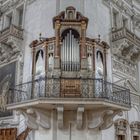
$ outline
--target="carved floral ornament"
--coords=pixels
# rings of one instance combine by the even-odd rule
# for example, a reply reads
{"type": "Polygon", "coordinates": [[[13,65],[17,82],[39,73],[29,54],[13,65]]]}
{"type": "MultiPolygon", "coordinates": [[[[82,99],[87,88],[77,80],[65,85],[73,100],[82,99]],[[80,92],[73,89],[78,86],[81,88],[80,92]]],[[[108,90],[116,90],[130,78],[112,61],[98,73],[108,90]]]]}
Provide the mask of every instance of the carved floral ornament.
{"type": "Polygon", "coordinates": [[[140,50],[135,44],[128,42],[130,41],[124,40],[120,40],[114,43],[113,44],[112,50],[113,54],[114,54],[123,58],[129,60],[134,63],[137,63],[140,59],[140,50]]]}
{"type": "Polygon", "coordinates": [[[13,44],[9,43],[11,44],[0,43],[0,64],[9,62],[10,61],[16,59],[20,56],[22,56],[22,52],[18,46],[18,44],[13,42],[11,43],[13,44]]]}

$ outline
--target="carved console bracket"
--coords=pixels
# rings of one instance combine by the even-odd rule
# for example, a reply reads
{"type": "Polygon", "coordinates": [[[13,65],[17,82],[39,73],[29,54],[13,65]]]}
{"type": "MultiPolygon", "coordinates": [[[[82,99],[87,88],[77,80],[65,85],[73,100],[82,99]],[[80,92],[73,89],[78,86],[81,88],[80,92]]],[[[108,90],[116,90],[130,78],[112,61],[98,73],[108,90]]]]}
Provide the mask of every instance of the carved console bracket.
{"type": "Polygon", "coordinates": [[[123,112],[121,111],[115,111],[109,110],[105,112],[103,118],[103,123],[101,127],[99,128],[102,130],[106,129],[112,126],[113,124],[113,118],[117,115],[122,116],[123,114],[123,112]]]}
{"type": "Polygon", "coordinates": [[[35,117],[24,112],[21,113],[24,115],[27,127],[31,128],[29,129],[37,130],[39,127],[37,123],[36,122],[36,121],[35,117]]]}
{"type": "Polygon", "coordinates": [[[27,109],[26,112],[23,112],[23,116],[24,115],[26,119],[26,123],[29,128],[34,129],[38,129],[39,127],[39,126],[43,128],[48,129],[50,128],[50,123],[48,118],[49,114],[49,112],[38,109],[30,108],[31,109],[27,109]]]}
{"type": "Polygon", "coordinates": [[[77,112],[77,128],[80,129],[82,128],[83,124],[83,117],[84,107],[78,107],[77,112]]]}
{"type": "Polygon", "coordinates": [[[102,110],[100,111],[90,111],[89,113],[89,117],[88,128],[91,129],[98,129],[103,130],[109,128],[113,123],[113,119],[115,115],[120,114],[120,111],[106,110],[102,110]]]}
{"type": "Polygon", "coordinates": [[[62,129],[64,124],[63,121],[63,117],[64,107],[62,106],[58,106],[57,109],[57,114],[58,126],[61,130],[62,129]]]}

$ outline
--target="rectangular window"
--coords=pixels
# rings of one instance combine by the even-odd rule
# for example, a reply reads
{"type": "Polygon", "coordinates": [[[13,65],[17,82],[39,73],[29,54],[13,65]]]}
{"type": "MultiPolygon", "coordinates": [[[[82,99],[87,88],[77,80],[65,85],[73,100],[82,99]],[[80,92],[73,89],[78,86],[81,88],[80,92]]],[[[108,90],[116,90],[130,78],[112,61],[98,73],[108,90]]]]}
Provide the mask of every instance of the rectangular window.
{"type": "Polygon", "coordinates": [[[16,11],[17,15],[17,21],[16,19],[17,23],[16,21],[17,25],[18,26],[22,27],[23,19],[23,6],[19,6],[21,7],[18,7],[16,11]]]}
{"type": "Polygon", "coordinates": [[[125,140],[125,136],[123,135],[118,135],[118,139],[116,140],[125,140]]]}
{"type": "Polygon", "coordinates": [[[20,9],[19,12],[19,23],[18,21],[19,26],[22,26],[23,16],[23,9],[20,9]]]}
{"type": "Polygon", "coordinates": [[[6,15],[5,20],[5,28],[9,28],[12,23],[12,14],[8,14],[10,15],[6,15]]]}
{"type": "Polygon", "coordinates": [[[139,140],[139,136],[133,136],[133,140],[139,140]]]}
{"type": "Polygon", "coordinates": [[[128,19],[124,18],[123,19],[123,27],[129,28],[128,27],[128,19]]]}
{"type": "Polygon", "coordinates": [[[113,26],[116,30],[118,26],[118,22],[119,18],[118,20],[119,16],[119,13],[115,11],[113,13],[113,26]]]}
{"type": "Polygon", "coordinates": [[[113,22],[114,20],[113,24],[114,22],[114,27],[117,27],[117,14],[115,13],[113,13],[113,22]]]}

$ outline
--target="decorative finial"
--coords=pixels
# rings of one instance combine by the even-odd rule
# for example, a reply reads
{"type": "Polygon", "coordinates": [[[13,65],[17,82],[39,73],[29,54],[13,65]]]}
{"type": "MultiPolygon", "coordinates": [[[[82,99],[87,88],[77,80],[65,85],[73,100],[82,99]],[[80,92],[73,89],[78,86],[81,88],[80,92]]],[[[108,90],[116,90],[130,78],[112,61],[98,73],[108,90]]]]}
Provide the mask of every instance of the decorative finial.
{"type": "Polygon", "coordinates": [[[41,32],[39,35],[39,40],[41,41],[42,36],[41,32]]]}
{"type": "Polygon", "coordinates": [[[102,36],[98,35],[98,42],[102,41],[101,40],[100,37],[102,36]]]}

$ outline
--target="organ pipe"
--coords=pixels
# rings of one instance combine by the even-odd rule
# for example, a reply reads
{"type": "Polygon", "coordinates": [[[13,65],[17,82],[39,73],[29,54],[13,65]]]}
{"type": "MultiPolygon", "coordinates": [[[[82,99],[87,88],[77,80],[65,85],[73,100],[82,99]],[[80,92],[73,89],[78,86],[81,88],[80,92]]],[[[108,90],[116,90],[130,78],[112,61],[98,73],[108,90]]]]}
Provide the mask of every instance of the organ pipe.
{"type": "Polygon", "coordinates": [[[63,39],[62,41],[61,52],[62,52],[61,55],[62,69],[65,71],[78,71],[79,69],[80,58],[78,57],[80,57],[79,54],[79,44],[77,38],[76,39],[72,33],[72,30],[70,30],[63,39]]]}

